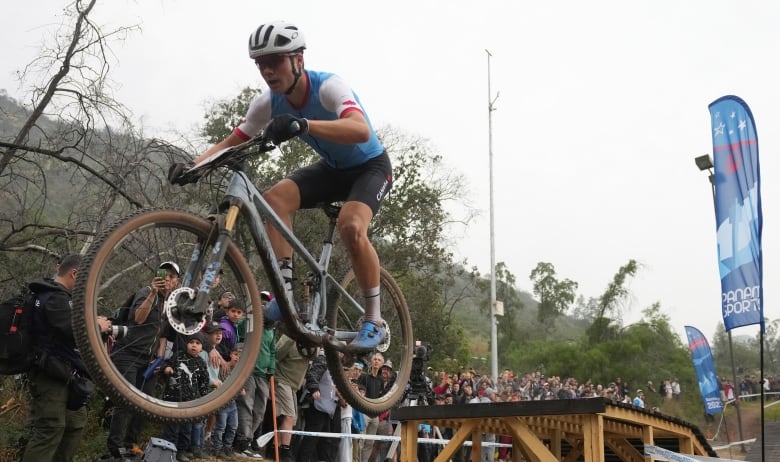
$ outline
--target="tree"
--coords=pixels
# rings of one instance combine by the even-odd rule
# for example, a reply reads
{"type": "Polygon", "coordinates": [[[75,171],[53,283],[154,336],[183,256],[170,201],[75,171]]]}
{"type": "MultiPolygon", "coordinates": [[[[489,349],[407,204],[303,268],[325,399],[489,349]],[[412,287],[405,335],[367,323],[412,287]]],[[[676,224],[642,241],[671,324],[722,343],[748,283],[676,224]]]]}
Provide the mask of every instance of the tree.
{"type": "Polygon", "coordinates": [[[24,108],[5,94],[0,95],[5,131],[0,136],[0,191],[4,197],[0,211],[0,291],[4,294],[31,276],[29,272],[19,270],[30,267],[30,253],[39,254],[38,271],[62,254],[82,251],[105,224],[134,208],[165,204],[165,172],[158,166],[181,156],[181,151],[161,140],[146,140],[130,121],[129,111],[110,94],[110,41],[124,39],[136,26],[122,27],[106,32],[89,18],[97,2],[76,0],[64,9],[63,22],[37,57],[19,73],[20,82],[31,87],[29,103],[24,108]]]}
{"type": "Polygon", "coordinates": [[[631,259],[628,263],[620,268],[608,285],[605,291],[598,299],[598,303],[594,306],[593,321],[587,332],[590,345],[594,345],[608,338],[614,333],[615,327],[612,323],[615,319],[619,322],[621,314],[620,309],[620,304],[629,292],[625,285],[628,279],[634,276],[638,270],[639,266],[635,260],[631,259]]]}
{"type": "Polygon", "coordinates": [[[559,280],[557,279],[554,266],[550,263],[543,262],[539,262],[536,267],[531,271],[530,278],[533,283],[533,292],[537,296],[539,301],[538,307],[538,321],[549,329],[553,326],[555,319],[565,314],[569,307],[573,302],[578,284],[570,279],[559,280]]]}

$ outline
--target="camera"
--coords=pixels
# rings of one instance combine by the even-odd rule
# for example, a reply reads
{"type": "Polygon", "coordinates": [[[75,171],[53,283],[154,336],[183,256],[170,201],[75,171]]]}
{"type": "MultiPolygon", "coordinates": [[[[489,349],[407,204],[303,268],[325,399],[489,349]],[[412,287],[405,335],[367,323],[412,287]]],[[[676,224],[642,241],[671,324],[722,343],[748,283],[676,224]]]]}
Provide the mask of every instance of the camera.
{"type": "Polygon", "coordinates": [[[113,337],[116,341],[126,336],[128,332],[128,328],[127,326],[119,325],[112,325],[111,330],[109,335],[113,337]]]}
{"type": "Polygon", "coordinates": [[[432,349],[431,345],[418,340],[415,344],[410,377],[405,394],[405,398],[424,404],[428,404],[433,402],[433,392],[430,384],[424,374],[424,362],[429,360],[432,349]]]}
{"type": "Polygon", "coordinates": [[[425,343],[419,340],[415,341],[414,358],[419,359],[423,361],[430,361],[430,354],[433,349],[430,343],[425,342],[425,343]]]}

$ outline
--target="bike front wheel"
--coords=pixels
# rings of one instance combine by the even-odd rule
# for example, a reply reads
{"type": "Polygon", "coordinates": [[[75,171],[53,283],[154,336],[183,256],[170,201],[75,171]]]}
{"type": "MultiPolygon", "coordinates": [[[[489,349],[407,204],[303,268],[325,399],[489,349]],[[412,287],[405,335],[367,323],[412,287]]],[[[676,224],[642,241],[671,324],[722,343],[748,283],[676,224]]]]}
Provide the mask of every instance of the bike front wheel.
{"type": "MultiPolygon", "coordinates": [[[[219,387],[210,387],[206,395],[187,400],[167,392],[178,386],[164,371],[149,369],[148,378],[144,374],[158,353],[157,346],[164,336],[167,343],[187,349],[186,336],[167,328],[165,321],[138,325],[131,319],[123,326],[115,326],[116,339],[103,335],[97,321],[98,315],[112,318],[128,297],[148,286],[162,262],[174,261],[182,268],[181,283],[197,290],[200,274],[193,275],[189,272],[213,254],[217,236],[215,224],[185,211],[164,209],[149,209],[137,212],[113,224],[97,237],[82,261],[73,294],[73,329],[80,352],[92,378],[115,405],[131,408],[134,412],[158,421],[192,421],[217,410],[240,392],[253,368],[260,349],[262,332],[262,309],[255,275],[237,246],[229,239],[223,261],[220,287],[213,287],[209,297],[216,299],[218,291],[229,290],[246,304],[246,316],[242,333],[243,350],[233,370],[219,387]]],[[[156,319],[160,320],[160,309],[165,301],[160,299],[149,312],[156,311],[156,319]]],[[[185,367],[187,374],[195,373],[185,367]]]]}
{"type": "MultiPolygon", "coordinates": [[[[382,354],[386,362],[393,361],[393,384],[382,396],[369,398],[360,393],[352,380],[358,378],[360,372],[350,364],[345,365],[340,352],[326,343],[324,347],[328,366],[335,384],[344,399],[356,409],[370,416],[377,416],[402,400],[410,377],[414,354],[412,324],[408,307],[400,288],[389,272],[382,268],[380,272],[380,310],[387,332],[385,339],[376,349],[362,354],[360,358],[369,369],[372,363],[371,358],[378,353],[382,354]]],[[[340,332],[356,332],[361,326],[363,313],[345,300],[335,289],[329,294],[327,315],[328,327],[340,332]]],[[[341,285],[354,300],[363,300],[362,292],[356,281],[354,271],[350,270],[342,280],[341,285]]]]}

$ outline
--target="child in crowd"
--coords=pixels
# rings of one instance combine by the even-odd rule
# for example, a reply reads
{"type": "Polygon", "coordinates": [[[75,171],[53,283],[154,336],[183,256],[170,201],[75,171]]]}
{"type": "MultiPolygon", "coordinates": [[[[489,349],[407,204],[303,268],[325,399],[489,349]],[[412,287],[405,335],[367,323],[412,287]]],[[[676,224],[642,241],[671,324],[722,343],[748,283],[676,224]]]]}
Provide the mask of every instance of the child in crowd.
{"type": "MultiPolygon", "coordinates": [[[[205,339],[200,332],[187,337],[186,347],[164,363],[162,369],[164,375],[169,378],[163,396],[163,400],[179,402],[194,400],[206,395],[209,391],[209,382],[206,362],[200,357],[205,339]]],[[[181,462],[187,462],[194,456],[192,449],[192,438],[193,426],[191,422],[167,425],[162,438],[171,442],[177,447],[177,460],[181,462]]]]}
{"type": "MultiPolygon", "coordinates": [[[[236,347],[239,342],[238,329],[238,325],[245,313],[245,306],[239,299],[233,298],[229,302],[224,316],[220,319],[219,324],[223,329],[223,336],[221,342],[216,346],[223,359],[226,363],[230,361],[230,352],[236,347]]],[[[226,372],[224,367],[222,373],[226,372]]]]}
{"type": "MultiPolygon", "coordinates": [[[[211,435],[212,456],[219,457],[231,460],[237,456],[232,448],[238,426],[238,413],[235,399],[231,399],[228,403],[216,413],[216,421],[214,429],[211,435]]],[[[227,369],[229,371],[225,374],[221,373],[219,385],[225,380],[230,372],[237,363],[239,359],[239,350],[234,346],[230,353],[230,359],[227,363],[227,369]]],[[[246,391],[242,390],[239,395],[244,395],[246,391]]]]}

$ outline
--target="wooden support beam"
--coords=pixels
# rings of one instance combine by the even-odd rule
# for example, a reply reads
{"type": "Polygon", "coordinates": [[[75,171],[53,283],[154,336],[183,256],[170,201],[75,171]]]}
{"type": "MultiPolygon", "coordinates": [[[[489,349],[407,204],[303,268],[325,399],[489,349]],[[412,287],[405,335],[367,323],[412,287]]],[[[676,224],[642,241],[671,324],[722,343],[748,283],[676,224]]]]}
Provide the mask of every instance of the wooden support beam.
{"type": "Polygon", "coordinates": [[[471,420],[465,422],[457,431],[453,436],[449,443],[445,446],[436,458],[434,462],[445,462],[454,457],[454,454],[461,449],[463,443],[477,425],[479,421],[475,420],[471,420]]]}
{"type": "Polygon", "coordinates": [[[418,421],[405,421],[401,423],[401,432],[403,443],[401,446],[401,462],[417,462],[417,451],[418,425],[418,421]]]}
{"type": "Polygon", "coordinates": [[[563,433],[560,428],[555,428],[557,429],[553,429],[552,434],[550,440],[550,450],[557,460],[561,460],[562,443],[563,433]]]}
{"type": "MultiPolygon", "coordinates": [[[[644,445],[654,445],[654,427],[651,425],[644,425],[642,432],[642,440],[644,445]]],[[[648,456],[644,458],[646,462],[652,462],[652,457],[648,456]]]]}
{"type": "Polygon", "coordinates": [[[570,451],[562,461],[563,462],[576,462],[579,458],[579,457],[583,455],[583,440],[579,439],[575,441],[568,440],[572,448],[570,451]]]}
{"type": "Polygon", "coordinates": [[[644,456],[632,445],[625,439],[619,438],[605,438],[605,445],[611,450],[624,462],[640,462],[644,461],[644,456]]]}
{"type": "MultiPolygon", "coordinates": [[[[679,443],[679,453],[686,454],[691,454],[691,455],[695,454],[693,440],[689,437],[682,436],[678,439],[679,443]]],[[[703,455],[705,454],[700,454],[703,455]]]]}
{"type": "Polygon", "coordinates": [[[583,417],[583,444],[584,458],[585,462],[602,462],[604,459],[603,422],[603,415],[588,415],[583,417]]]}
{"type": "Polygon", "coordinates": [[[540,462],[557,462],[558,460],[535,434],[531,432],[525,423],[519,418],[508,418],[505,420],[508,431],[511,433],[512,438],[519,440],[521,444],[525,447],[528,456],[540,462]]]}

